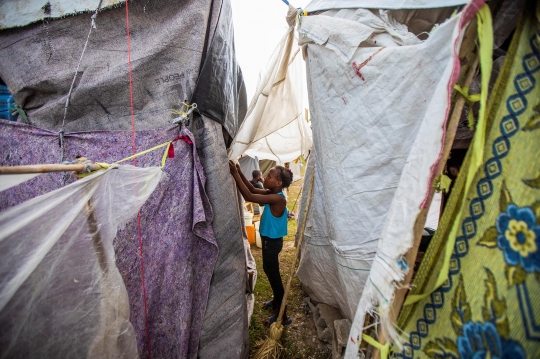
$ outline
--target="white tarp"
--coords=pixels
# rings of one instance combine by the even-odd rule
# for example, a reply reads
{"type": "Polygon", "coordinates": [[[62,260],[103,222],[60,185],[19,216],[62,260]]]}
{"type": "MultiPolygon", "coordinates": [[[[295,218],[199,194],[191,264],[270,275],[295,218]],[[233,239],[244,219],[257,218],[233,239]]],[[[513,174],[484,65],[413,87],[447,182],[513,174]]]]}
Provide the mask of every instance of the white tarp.
{"type": "Polygon", "coordinates": [[[437,8],[448,7],[467,4],[469,0],[313,0],[308,4],[304,10],[310,12],[333,9],[356,8],[396,9],[414,9],[437,8]]]}
{"type": "Polygon", "coordinates": [[[234,140],[229,153],[229,159],[235,159],[244,154],[261,159],[270,159],[281,163],[291,161],[302,154],[306,155],[311,147],[311,130],[304,118],[302,79],[302,55],[294,35],[294,21],[297,11],[294,7],[290,7],[288,17],[289,27],[286,33],[274,51],[266,69],[261,71],[255,95],[250,104],[246,117],[242,123],[234,140]]]}
{"type": "MultiPolygon", "coordinates": [[[[461,41],[464,22],[469,21],[474,11],[466,11],[434,28],[425,42],[406,46],[368,47],[363,42],[348,62],[327,44],[307,43],[307,71],[310,108],[313,119],[313,147],[309,167],[314,166],[315,184],[312,205],[307,224],[307,240],[303,250],[298,274],[304,288],[316,300],[337,307],[348,318],[354,320],[347,352],[349,358],[356,357],[365,313],[376,309],[378,303],[385,314],[392,299],[395,282],[401,280],[405,271],[399,261],[412,244],[412,228],[433,180],[431,172],[440,155],[449,104],[450,93],[459,73],[457,54],[461,41]]],[[[312,21],[328,22],[324,14],[311,17],[312,21]]],[[[331,36],[339,39],[342,28],[336,25],[331,36]]],[[[362,21],[368,17],[362,16],[356,21],[362,21]]],[[[303,17],[300,30],[305,26],[303,17]]]]}
{"type": "Polygon", "coordinates": [[[163,173],[159,167],[139,168],[131,166],[122,166],[117,169],[107,169],[6,210],[0,213],[0,324],[2,328],[0,335],[1,358],[138,358],[136,338],[133,326],[130,322],[130,310],[126,288],[116,265],[113,243],[117,230],[133,217],[155,189],[163,173]]]}

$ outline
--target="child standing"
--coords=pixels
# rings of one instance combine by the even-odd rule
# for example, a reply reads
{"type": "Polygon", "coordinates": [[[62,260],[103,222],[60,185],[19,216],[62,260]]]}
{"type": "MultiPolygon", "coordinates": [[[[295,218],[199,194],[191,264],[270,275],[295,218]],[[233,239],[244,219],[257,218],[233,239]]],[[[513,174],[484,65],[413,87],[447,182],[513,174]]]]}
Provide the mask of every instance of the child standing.
{"type": "MultiPolygon", "coordinates": [[[[276,166],[271,169],[264,181],[264,189],[257,189],[246,178],[241,171],[239,165],[235,165],[232,161],[229,161],[229,167],[237,186],[245,200],[254,203],[264,204],[264,210],[261,219],[259,231],[261,235],[263,248],[262,249],[263,267],[264,271],[268,278],[273,292],[274,298],[263,305],[266,308],[274,310],[276,314],[268,319],[269,324],[277,321],[277,315],[283,299],[284,293],[284,289],[279,270],[279,262],[278,258],[283,246],[283,237],[287,235],[287,219],[288,211],[286,206],[287,202],[282,190],[289,187],[292,181],[292,172],[281,166],[276,166]]],[[[292,319],[288,318],[285,310],[282,324],[287,325],[291,323],[292,319]]]]}

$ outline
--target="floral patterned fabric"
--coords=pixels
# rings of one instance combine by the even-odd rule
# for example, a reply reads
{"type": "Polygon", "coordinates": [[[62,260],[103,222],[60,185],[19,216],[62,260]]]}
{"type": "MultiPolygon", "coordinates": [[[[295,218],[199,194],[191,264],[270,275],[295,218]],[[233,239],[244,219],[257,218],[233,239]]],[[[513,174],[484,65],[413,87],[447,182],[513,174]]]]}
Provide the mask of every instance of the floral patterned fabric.
{"type": "Polygon", "coordinates": [[[400,358],[459,358],[482,359],[486,358],[511,359],[540,357],[540,167],[538,159],[540,152],[540,24],[536,14],[540,14],[540,5],[529,0],[529,6],[517,29],[505,63],[490,99],[483,165],[475,175],[470,191],[464,194],[465,176],[470,158],[468,154],[449,203],[443,214],[439,228],[428,250],[414,282],[412,293],[421,294],[433,286],[441,269],[447,237],[462,201],[466,201],[460,228],[451,260],[448,280],[437,290],[420,302],[403,308],[397,325],[404,331],[407,339],[402,350],[394,354],[400,358]]]}
{"type": "MultiPolygon", "coordinates": [[[[211,277],[218,254],[218,250],[211,225],[212,211],[204,187],[206,181],[195,147],[193,135],[185,128],[172,127],[167,129],[142,131],[137,131],[135,144],[138,152],[173,139],[180,135],[188,139],[174,142],[174,158],[169,158],[163,170],[166,174],[140,211],[140,217],[132,220],[120,230],[115,240],[116,262],[128,291],[131,312],[130,320],[136,331],[140,357],[169,358],[196,358],[200,334],[207,303],[211,277]],[[144,265],[144,289],[142,279],[141,242],[144,265]],[[146,291],[146,304],[143,298],[146,291]]],[[[58,163],[61,152],[56,133],[18,123],[0,121],[0,166],[51,163],[58,163]]],[[[66,151],[65,158],[72,160],[79,154],[95,161],[111,163],[133,154],[131,131],[99,131],[65,134],[66,151]]],[[[16,205],[36,196],[59,188],[62,184],[62,173],[50,173],[38,176],[24,183],[0,193],[0,210],[16,205]]],[[[137,167],[160,166],[164,148],[137,158],[137,167]]],[[[67,182],[76,180],[70,177],[67,182]]]]}

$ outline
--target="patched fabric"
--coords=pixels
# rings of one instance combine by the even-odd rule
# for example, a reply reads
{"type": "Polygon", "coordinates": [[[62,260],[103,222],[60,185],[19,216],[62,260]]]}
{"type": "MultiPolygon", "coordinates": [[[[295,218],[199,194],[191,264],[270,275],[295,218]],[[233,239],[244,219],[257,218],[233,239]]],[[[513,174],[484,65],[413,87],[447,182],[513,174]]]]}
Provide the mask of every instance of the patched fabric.
{"type": "Polygon", "coordinates": [[[468,193],[463,193],[470,153],[467,157],[437,232],[425,256],[413,285],[412,294],[423,293],[434,285],[441,267],[447,238],[462,201],[466,201],[450,265],[448,280],[428,297],[402,310],[398,324],[408,339],[402,351],[395,356],[402,358],[535,358],[540,356],[540,170],[538,164],[540,124],[540,26],[534,8],[529,8],[520,22],[488,106],[488,119],[483,164],[476,174],[468,193]]]}

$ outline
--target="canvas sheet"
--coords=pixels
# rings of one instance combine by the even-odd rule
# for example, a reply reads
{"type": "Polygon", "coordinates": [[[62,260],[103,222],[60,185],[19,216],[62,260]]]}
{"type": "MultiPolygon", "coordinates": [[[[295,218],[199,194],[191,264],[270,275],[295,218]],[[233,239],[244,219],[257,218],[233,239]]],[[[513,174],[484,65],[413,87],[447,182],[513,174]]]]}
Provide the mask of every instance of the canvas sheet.
{"type": "Polygon", "coordinates": [[[93,175],[0,212],[0,246],[1,250],[0,273],[0,322],[3,329],[0,335],[1,358],[65,358],[70,357],[93,358],[138,358],[135,330],[129,320],[130,312],[127,291],[115,262],[113,241],[119,227],[135,217],[138,211],[157,186],[163,173],[159,167],[138,168],[129,165],[101,171],[93,175]]]}
{"type": "MultiPolygon", "coordinates": [[[[164,0],[151,2],[129,2],[129,13],[132,73],[133,81],[133,103],[135,107],[135,130],[142,130],[168,127],[176,116],[170,110],[182,110],[182,102],[190,100],[194,92],[202,63],[205,44],[211,40],[206,38],[211,7],[212,0],[194,0],[182,1],[164,0]]],[[[92,12],[58,19],[42,21],[22,28],[7,29],[0,32],[0,76],[9,88],[19,106],[26,110],[30,124],[57,132],[61,127],[66,98],[90,29],[92,12]]],[[[65,125],[66,131],[121,130],[131,129],[130,93],[127,57],[126,14],[125,3],[119,7],[107,9],[100,12],[95,20],[96,28],[92,30],[71,97],[65,125]]],[[[214,5],[219,11],[222,3],[216,0],[214,5]]]]}
{"type": "Polygon", "coordinates": [[[540,175],[537,158],[540,151],[539,133],[540,65],[540,23],[534,15],[540,13],[534,1],[529,1],[516,32],[501,72],[489,100],[486,137],[482,164],[474,176],[469,192],[465,193],[465,181],[471,155],[469,151],[441,221],[440,226],[427,251],[413,284],[412,294],[424,293],[433,286],[440,271],[449,232],[455,221],[460,224],[450,263],[448,279],[442,286],[420,302],[404,307],[399,317],[398,325],[404,332],[405,341],[402,352],[396,348],[396,358],[425,358],[448,357],[536,358],[540,356],[540,307],[538,303],[540,288],[538,277],[540,270],[540,175]],[[462,217],[457,219],[461,201],[466,201],[462,217]]]}
{"type": "Polygon", "coordinates": [[[245,120],[240,127],[229,152],[229,159],[235,159],[244,154],[261,159],[270,159],[282,163],[290,161],[302,154],[306,155],[311,147],[311,131],[304,118],[302,78],[302,55],[295,39],[294,22],[297,10],[290,5],[288,17],[290,27],[276,47],[265,69],[261,71],[255,94],[249,106],[245,120]]]}
{"type": "MultiPolygon", "coordinates": [[[[183,141],[178,141],[174,143],[175,157],[167,160],[162,181],[140,210],[140,238],[137,218],[130,220],[118,233],[114,241],[116,263],[128,292],[130,309],[130,321],[135,330],[139,355],[142,359],[149,356],[163,358],[196,358],[213,270],[218,254],[218,249],[211,224],[212,220],[212,211],[204,188],[206,180],[194,146],[183,141]],[[140,249],[141,242],[144,271],[147,310],[145,315],[140,249]]],[[[22,165],[54,162],[60,155],[57,133],[3,120],[0,127],[0,165],[22,165]]],[[[66,157],[72,159],[81,154],[91,159],[109,163],[133,155],[131,132],[123,131],[103,131],[99,132],[66,133],[66,157]]],[[[40,175],[24,183],[0,193],[0,202],[2,210],[61,187],[62,175],[58,173],[40,175]]],[[[136,132],[135,144],[140,151],[175,138],[181,134],[195,140],[189,131],[175,127],[166,129],[136,132]]],[[[137,159],[137,167],[157,166],[161,163],[162,151],[154,151],[137,159]]]]}
{"type": "MultiPolygon", "coordinates": [[[[403,268],[398,265],[398,261],[411,245],[413,225],[432,182],[432,167],[438,160],[444,136],[445,122],[449,108],[449,94],[459,72],[459,64],[455,62],[461,40],[463,28],[477,11],[475,6],[459,14],[433,30],[426,41],[416,45],[384,47],[358,47],[350,62],[344,61],[333,49],[313,43],[307,43],[308,89],[312,116],[314,148],[311,153],[315,178],[315,186],[308,228],[310,237],[300,263],[299,276],[304,286],[315,299],[339,308],[345,317],[353,319],[366,284],[375,267],[382,277],[372,279],[377,283],[385,286],[393,294],[393,282],[403,276],[403,268]],[[385,246],[378,245],[381,239],[385,240],[385,246]]],[[[363,314],[354,321],[361,328],[363,324],[363,314]]],[[[357,335],[353,335],[351,344],[358,343],[357,335]]],[[[372,303],[370,295],[367,302],[372,303]]]]}
{"type": "Polygon", "coordinates": [[[256,280],[256,266],[248,245],[247,249],[244,248],[243,229],[243,212],[240,212],[241,204],[235,184],[229,170],[226,149],[221,125],[205,117],[197,117],[193,122],[192,128],[198,153],[207,178],[206,189],[214,214],[212,225],[219,250],[219,255],[214,268],[199,346],[199,358],[247,358],[249,346],[248,327],[248,316],[246,292],[248,270],[254,271],[256,280]]]}

